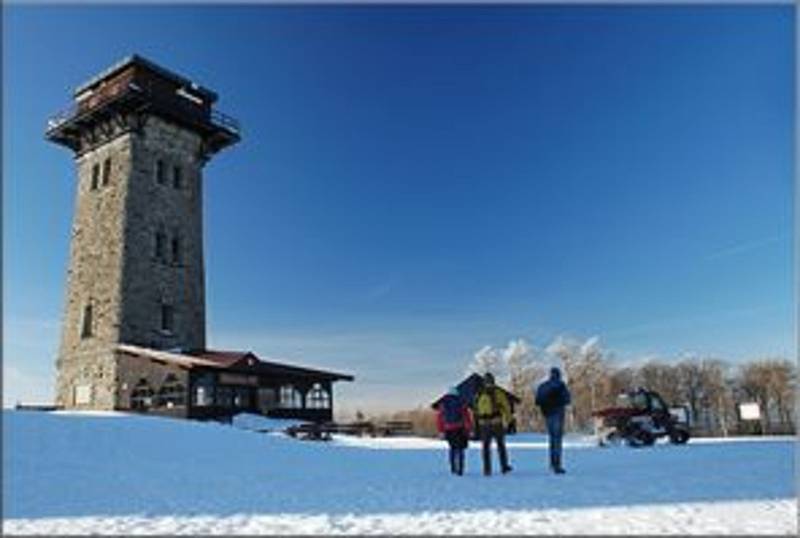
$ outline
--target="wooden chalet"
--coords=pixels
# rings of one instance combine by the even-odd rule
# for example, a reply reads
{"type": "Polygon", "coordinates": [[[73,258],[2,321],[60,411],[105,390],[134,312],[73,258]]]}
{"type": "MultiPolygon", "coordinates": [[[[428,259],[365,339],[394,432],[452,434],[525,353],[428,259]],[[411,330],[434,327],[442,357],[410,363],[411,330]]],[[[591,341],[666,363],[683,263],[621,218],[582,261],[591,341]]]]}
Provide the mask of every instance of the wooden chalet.
{"type": "Polygon", "coordinates": [[[339,373],[262,360],[251,352],[206,350],[184,352],[166,351],[120,343],[116,350],[119,372],[125,372],[125,378],[118,382],[118,409],[197,419],[227,419],[238,413],[247,412],[277,418],[288,418],[319,422],[331,421],[333,417],[333,383],[337,381],[354,381],[354,376],[339,373]]]}

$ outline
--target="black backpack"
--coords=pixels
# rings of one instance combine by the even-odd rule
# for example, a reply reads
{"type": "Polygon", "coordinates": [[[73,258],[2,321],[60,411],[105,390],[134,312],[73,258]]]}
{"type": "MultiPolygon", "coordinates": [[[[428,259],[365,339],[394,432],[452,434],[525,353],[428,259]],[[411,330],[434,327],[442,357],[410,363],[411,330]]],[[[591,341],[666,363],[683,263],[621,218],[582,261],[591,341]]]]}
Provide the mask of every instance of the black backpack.
{"type": "Polygon", "coordinates": [[[462,411],[463,407],[463,403],[460,398],[452,395],[446,395],[441,402],[442,408],[442,414],[445,424],[459,424],[463,423],[463,416],[462,411]]]}

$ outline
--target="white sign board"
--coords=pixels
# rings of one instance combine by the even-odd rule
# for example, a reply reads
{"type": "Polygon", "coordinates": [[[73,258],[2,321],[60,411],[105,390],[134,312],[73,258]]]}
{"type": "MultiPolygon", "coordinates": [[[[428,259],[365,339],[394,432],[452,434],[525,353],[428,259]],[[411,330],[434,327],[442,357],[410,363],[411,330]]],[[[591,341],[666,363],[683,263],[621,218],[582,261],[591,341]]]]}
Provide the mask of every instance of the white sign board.
{"type": "Polygon", "coordinates": [[[91,404],[91,385],[79,385],[74,388],[75,394],[75,405],[87,404],[91,404]]]}
{"type": "Polygon", "coordinates": [[[742,420],[759,420],[761,416],[760,411],[760,406],[756,403],[743,403],[739,405],[739,410],[740,416],[742,420]]]}

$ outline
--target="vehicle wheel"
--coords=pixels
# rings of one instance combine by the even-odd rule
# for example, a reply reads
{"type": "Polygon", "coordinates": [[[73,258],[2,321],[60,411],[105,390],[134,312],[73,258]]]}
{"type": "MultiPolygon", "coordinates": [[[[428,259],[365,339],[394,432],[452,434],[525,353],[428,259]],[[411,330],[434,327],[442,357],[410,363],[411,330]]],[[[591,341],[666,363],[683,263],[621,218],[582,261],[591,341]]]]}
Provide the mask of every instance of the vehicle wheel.
{"type": "Polygon", "coordinates": [[[669,436],[671,443],[676,444],[684,444],[689,441],[690,434],[685,430],[679,429],[671,431],[669,436]]]}
{"type": "Polygon", "coordinates": [[[635,432],[628,438],[628,442],[630,446],[637,448],[639,447],[650,446],[655,443],[655,437],[648,432],[643,430],[640,430],[635,432]]]}
{"type": "Polygon", "coordinates": [[[621,445],[623,441],[623,437],[619,434],[621,433],[615,431],[608,434],[605,438],[601,440],[601,445],[608,447],[616,447],[621,445]]]}

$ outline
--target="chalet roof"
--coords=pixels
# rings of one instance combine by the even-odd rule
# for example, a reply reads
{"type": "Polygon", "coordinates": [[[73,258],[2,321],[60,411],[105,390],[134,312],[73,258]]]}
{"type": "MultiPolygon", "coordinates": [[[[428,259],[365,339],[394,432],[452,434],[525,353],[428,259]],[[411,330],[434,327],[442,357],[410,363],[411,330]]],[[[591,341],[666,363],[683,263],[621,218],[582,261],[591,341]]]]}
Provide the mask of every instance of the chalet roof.
{"type": "MultiPolygon", "coordinates": [[[[477,393],[483,385],[483,377],[476,373],[473,373],[458,384],[456,388],[463,399],[471,405],[477,393]]],[[[506,394],[512,404],[517,404],[521,402],[521,399],[501,386],[497,385],[498,388],[506,394]]],[[[431,405],[432,408],[436,408],[445,395],[442,395],[434,401],[431,405]]]]}
{"type": "Polygon", "coordinates": [[[195,350],[189,351],[168,351],[127,344],[119,344],[116,349],[129,355],[166,362],[189,368],[210,368],[224,370],[246,371],[252,373],[267,375],[309,376],[332,380],[339,380],[354,381],[354,376],[330,371],[297,366],[288,364],[262,360],[253,353],[248,351],[195,350]]]}
{"type": "Polygon", "coordinates": [[[134,65],[142,67],[159,75],[179,85],[188,87],[204,96],[212,103],[218,99],[218,95],[210,89],[200,86],[188,79],[141,56],[136,54],[132,54],[124,58],[82,84],[74,90],[74,95],[77,96],[86,91],[98,85],[103,81],[112,77],[129,66],[134,65]]]}

